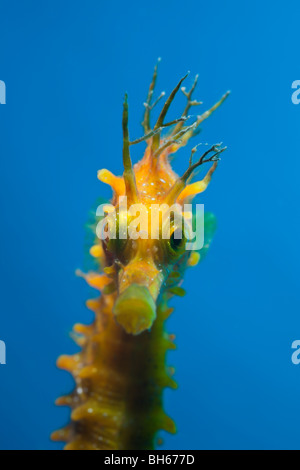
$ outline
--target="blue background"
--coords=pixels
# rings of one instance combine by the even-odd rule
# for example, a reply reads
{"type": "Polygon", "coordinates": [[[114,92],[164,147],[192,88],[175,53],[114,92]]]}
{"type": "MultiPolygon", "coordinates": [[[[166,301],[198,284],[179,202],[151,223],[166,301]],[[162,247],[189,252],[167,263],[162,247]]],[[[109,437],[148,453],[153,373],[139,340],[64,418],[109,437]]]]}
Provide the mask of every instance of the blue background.
{"type": "MultiPolygon", "coordinates": [[[[229,146],[206,194],[197,200],[218,217],[218,230],[206,260],[186,275],[184,286],[188,292],[186,298],[173,300],[176,310],[169,322],[169,330],[177,335],[178,350],[169,354],[169,363],[175,365],[179,390],[166,392],[166,411],[175,418],[178,428],[177,436],[163,435],[165,449],[249,449],[300,448],[299,428],[300,410],[300,368],[291,363],[291,342],[300,338],[299,296],[300,236],[299,213],[299,138],[300,108],[291,103],[291,83],[299,78],[299,1],[254,0],[250,2],[226,1],[113,1],[0,1],[0,77],[7,85],[7,105],[0,107],[0,153],[1,231],[0,235],[1,285],[0,338],[7,344],[7,366],[0,366],[0,449],[53,449],[62,447],[49,441],[49,434],[68,420],[68,409],[54,407],[54,399],[72,388],[69,374],[56,370],[55,361],[58,354],[76,351],[68,333],[75,321],[90,322],[93,316],[83,305],[91,293],[83,281],[75,277],[74,270],[83,265],[84,226],[88,211],[98,196],[110,197],[109,189],[96,180],[96,170],[106,167],[117,174],[121,174],[121,116],[124,91],[129,92],[131,137],[137,138],[143,134],[140,125],[146,93],[157,56],[162,57],[157,90],[169,92],[187,70],[200,74],[198,90],[195,95],[208,108],[228,89],[232,90],[231,98],[205,123],[197,141],[212,143],[222,141],[229,146]]],[[[179,153],[174,166],[180,173],[188,166],[189,148],[179,153]]],[[[170,118],[177,117],[185,103],[180,95],[169,113],[170,118]]],[[[135,161],[143,154],[142,144],[133,151],[135,161]]]]}

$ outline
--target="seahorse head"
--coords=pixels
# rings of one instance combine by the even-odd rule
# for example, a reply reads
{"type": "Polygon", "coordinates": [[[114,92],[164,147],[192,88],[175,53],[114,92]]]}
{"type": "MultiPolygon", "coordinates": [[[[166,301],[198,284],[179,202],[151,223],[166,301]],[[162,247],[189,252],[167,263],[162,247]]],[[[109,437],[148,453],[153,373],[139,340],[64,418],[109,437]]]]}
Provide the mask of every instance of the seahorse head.
{"type": "Polygon", "coordinates": [[[99,242],[104,253],[105,265],[112,274],[116,291],[113,310],[116,320],[128,333],[136,335],[151,328],[156,317],[157,306],[161,295],[165,293],[180,292],[179,285],[186,266],[195,264],[196,252],[187,249],[188,233],[192,231],[192,220],[191,213],[184,210],[185,204],[190,202],[195,195],[205,190],[217,165],[221,152],[226,149],[219,144],[209,147],[194,164],[193,157],[197,147],[192,148],[189,167],[182,176],[178,176],[171,167],[169,157],[186,144],[195,133],[200,124],[224,101],[228,93],[214,106],[196,119],[191,125],[187,125],[188,113],[191,106],[201,104],[191,98],[197,82],[197,76],[190,91],[182,90],[187,98],[187,105],[181,117],[174,121],[165,123],[165,118],[170,105],[186,76],[180,81],[166,101],[153,128],[150,124],[150,111],[157,102],[152,103],[157,67],[155,67],[154,74],[145,105],[144,136],[134,141],[129,141],[128,122],[128,102],[125,94],[123,113],[123,159],[124,171],[123,176],[118,177],[106,170],[99,170],[97,178],[113,187],[113,198],[111,204],[104,209],[105,217],[101,221],[100,232],[105,232],[105,237],[98,234],[99,242]],[[143,141],[148,143],[143,158],[133,166],[130,155],[130,146],[143,141]],[[196,168],[207,162],[213,162],[204,179],[195,183],[189,183],[196,168]]]}

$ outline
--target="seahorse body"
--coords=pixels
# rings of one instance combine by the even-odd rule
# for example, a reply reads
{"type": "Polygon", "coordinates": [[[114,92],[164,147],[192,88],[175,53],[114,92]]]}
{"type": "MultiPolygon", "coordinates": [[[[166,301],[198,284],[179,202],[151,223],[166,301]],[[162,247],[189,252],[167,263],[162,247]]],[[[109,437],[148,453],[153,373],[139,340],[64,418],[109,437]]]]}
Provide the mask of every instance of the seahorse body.
{"type": "MultiPolygon", "coordinates": [[[[158,238],[110,239],[103,240],[96,237],[90,252],[97,262],[98,270],[82,274],[88,284],[101,292],[101,297],[87,301],[87,306],[96,314],[93,325],[75,325],[74,333],[82,351],[72,356],[61,356],[58,360],[58,367],[71,372],[77,385],[71,394],[56,401],[58,405],[70,406],[72,411],[70,425],[52,434],[52,439],[66,442],[65,450],[150,450],[155,447],[157,432],[162,429],[172,433],[176,432],[175,423],[163,412],[162,395],[165,387],[177,388],[172,376],[174,371],[166,366],[165,356],[167,351],[175,348],[173,336],[166,333],[164,323],[173,310],[167,304],[173,295],[183,295],[185,291],[180,287],[185,267],[196,265],[206,252],[215,228],[215,218],[210,214],[205,215],[205,241],[203,249],[198,252],[185,250],[184,237],[178,241],[174,235],[177,229],[175,217],[169,214],[167,218],[172,230],[170,239],[162,239],[160,224],[158,238]]],[[[218,155],[225,149],[216,144],[208,149],[196,163],[191,162],[196,149],[192,150],[189,168],[181,178],[176,175],[169,164],[169,156],[187,143],[201,123],[224,101],[228,93],[215,105],[203,114],[190,126],[185,125],[190,107],[199,103],[191,99],[198,77],[189,92],[182,88],[187,98],[187,104],[181,118],[169,123],[164,122],[167,111],[183,80],[175,88],[165,103],[154,128],[150,127],[150,112],[156,102],[152,103],[157,71],[156,65],[147,99],[143,125],[145,133],[143,138],[130,143],[128,132],[128,105],[125,97],[123,116],[123,156],[124,172],[122,177],[116,177],[107,170],[100,170],[97,178],[113,187],[112,205],[115,210],[114,221],[119,229],[123,215],[120,206],[120,197],[126,196],[129,204],[142,203],[150,215],[153,203],[175,205],[175,209],[192,200],[195,195],[205,190],[217,165],[218,155]],[[147,141],[147,147],[143,159],[132,167],[129,149],[131,144],[147,141]],[[195,168],[206,162],[213,163],[203,180],[188,185],[195,168]],[[161,133],[165,127],[172,130],[163,138],[161,133]]],[[[190,214],[184,214],[185,222],[189,223],[190,214]]],[[[131,219],[127,214],[126,231],[131,219]]]]}

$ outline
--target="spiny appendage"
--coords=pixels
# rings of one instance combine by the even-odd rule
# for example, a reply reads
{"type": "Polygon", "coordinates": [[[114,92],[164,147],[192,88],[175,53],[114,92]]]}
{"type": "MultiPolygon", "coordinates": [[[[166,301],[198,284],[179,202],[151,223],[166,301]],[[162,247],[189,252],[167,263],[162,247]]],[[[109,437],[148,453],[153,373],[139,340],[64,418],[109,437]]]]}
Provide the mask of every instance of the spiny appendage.
{"type": "Polygon", "coordinates": [[[181,204],[205,190],[217,165],[220,155],[226,148],[218,144],[210,146],[196,163],[192,162],[193,155],[201,144],[196,145],[192,150],[188,169],[180,179],[170,166],[169,157],[187,144],[191,138],[199,133],[201,124],[226,100],[230,93],[226,92],[217,103],[197,117],[192,124],[188,125],[185,122],[194,117],[188,114],[191,108],[202,104],[202,102],[192,99],[198,80],[197,74],[191,88],[188,92],[185,87],[180,87],[189,74],[189,73],[182,78],[173,90],[164,105],[154,126],[151,128],[151,112],[165,94],[161,93],[157,99],[153,100],[154,91],[157,77],[157,64],[154,70],[153,77],[146,100],[144,118],[142,124],[145,134],[140,138],[131,141],[129,137],[128,124],[128,106],[127,95],[125,95],[123,114],[123,156],[124,172],[123,177],[116,177],[107,170],[99,170],[98,177],[101,181],[108,184],[113,188],[115,197],[126,194],[132,202],[151,200],[155,197],[157,201],[163,200],[168,192],[172,192],[174,185],[178,186],[174,194],[179,197],[176,192],[181,191],[179,202],[181,204]],[[181,116],[177,119],[165,123],[165,118],[172,102],[180,88],[188,101],[181,116]],[[133,167],[130,156],[130,147],[144,141],[148,144],[143,158],[133,167]],[[212,166],[202,180],[195,183],[189,184],[195,170],[201,165],[208,162],[213,162],[212,166]],[[164,130],[169,131],[162,136],[164,130]],[[209,154],[209,158],[205,158],[209,154]]]}
{"type": "MultiPolygon", "coordinates": [[[[57,400],[57,404],[72,407],[71,423],[65,428],[52,434],[53,440],[67,442],[66,450],[123,450],[154,449],[157,432],[162,429],[174,433],[175,425],[162,409],[162,392],[165,387],[176,388],[176,383],[171,379],[172,369],[167,370],[165,364],[165,356],[168,349],[175,349],[173,337],[164,332],[164,321],[172,311],[165,302],[160,305],[157,318],[151,332],[147,331],[138,336],[129,335],[115,322],[111,310],[114,300],[114,294],[106,294],[101,297],[87,302],[87,306],[95,312],[96,318],[95,323],[89,326],[75,325],[74,330],[78,344],[82,346],[82,351],[74,356],[61,356],[58,361],[58,367],[71,372],[77,384],[73,393],[57,400]]],[[[103,278],[96,280],[96,274],[86,280],[92,285],[103,286],[103,278]]]]}

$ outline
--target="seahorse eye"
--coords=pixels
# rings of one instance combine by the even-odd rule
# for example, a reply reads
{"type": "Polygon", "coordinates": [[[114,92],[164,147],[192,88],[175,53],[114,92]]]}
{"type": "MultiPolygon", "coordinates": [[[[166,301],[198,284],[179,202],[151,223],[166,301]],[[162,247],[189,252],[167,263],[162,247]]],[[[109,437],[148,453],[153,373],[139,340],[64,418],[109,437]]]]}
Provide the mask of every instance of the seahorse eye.
{"type": "MultiPolygon", "coordinates": [[[[125,227],[125,233],[122,233],[120,229],[119,215],[117,214],[115,221],[115,229],[111,232],[109,237],[104,241],[106,249],[113,257],[118,259],[123,262],[127,261],[128,256],[132,249],[132,241],[128,238],[127,227],[125,227]]],[[[108,227],[104,228],[107,232],[108,227]]]]}
{"type": "Polygon", "coordinates": [[[171,234],[170,239],[169,241],[168,239],[168,246],[169,256],[173,259],[177,260],[180,256],[184,254],[185,250],[186,238],[184,234],[184,229],[180,230],[179,228],[175,228],[171,234]]]}
{"type": "Polygon", "coordinates": [[[184,239],[184,237],[179,229],[177,229],[171,234],[170,241],[170,245],[173,250],[176,251],[180,249],[183,243],[184,239]]]}
{"type": "Polygon", "coordinates": [[[127,242],[126,238],[125,240],[121,239],[117,236],[116,238],[107,239],[106,243],[108,251],[110,251],[110,253],[118,256],[121,252],[122,253],[126,246],[127,242]]]}

